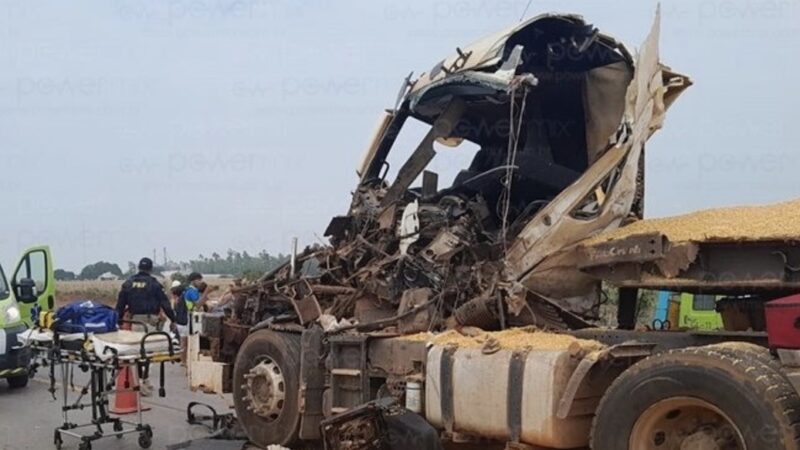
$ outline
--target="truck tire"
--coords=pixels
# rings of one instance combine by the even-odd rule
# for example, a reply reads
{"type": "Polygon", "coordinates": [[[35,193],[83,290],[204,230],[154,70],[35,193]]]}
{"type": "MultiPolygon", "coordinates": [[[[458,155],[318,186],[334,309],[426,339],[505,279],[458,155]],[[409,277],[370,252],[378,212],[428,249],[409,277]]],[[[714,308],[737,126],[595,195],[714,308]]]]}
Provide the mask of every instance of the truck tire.
{"type": "Polygon", "coordinates": [[[736,352],[728,348],[721,351],[712,347],[699,347],[671,351],[650,357],[632,366],[613,382],[598,406],[592,429],[591,446],[593,450],[677,450],[686,448],[755,449],[800,449],[800,397],[784,377],[746,351],[736,352]]]}
{"type": "Polygon", "coordinates": [[[299,401],[299,391],[300,385],[299,374],[301,351],[299,335],[277,332],[270,330],[259,330],[249,335],[238,351],[234,367],[233,384],[234,404],[237,416],[248,438],[260,447],[266,447],[271,444],[289,446],[297,441],[300,422],[299,401]]]}
{"type": "Polygon", "coordinates": [[[735,341],[727,342],[709,345],[704,348],[740,358],[744,356],[754,359],[772,369],[781,376],[785,376],[782,371],[782,366],[779,360],[772,356],[768,348],[757,345],[752,343],[735,341]]]}
{"type": "Polygon", "coordinates": [[[11,389],[20,389],[26,387],[28,383],[29,379],[27,372],[23,375],[17,376],[7,378],[7,381],[11,389]]]}

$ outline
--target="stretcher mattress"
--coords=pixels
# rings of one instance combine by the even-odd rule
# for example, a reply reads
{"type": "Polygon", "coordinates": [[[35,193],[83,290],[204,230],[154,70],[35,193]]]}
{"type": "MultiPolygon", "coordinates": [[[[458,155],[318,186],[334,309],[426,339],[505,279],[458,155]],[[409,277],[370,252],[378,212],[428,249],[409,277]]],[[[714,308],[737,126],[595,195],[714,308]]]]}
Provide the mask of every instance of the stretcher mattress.
{"type": "MultiPolygon", "coordinates": [[[[116,356],[123,359],[132,359],[140,355],[142,340],[147,333],[127,330],[119,330],[114,332],[88,335],[88,340],[95,355],[102,360],[108,360],[116,356]]],[[[51,346],[55,337],[51,330],[39,330],[31,329],[19,335],[20,341],[27,345],[51,346]]],[[[150,335],[145,342],[145,350],[146,356],[150,356],[168,353],[170,344],[168,338],[164,335],[150,335]]],[[[58,336],[63,342],[78,343],[82,340],[85,347],[87,336],[81,333],[61,334],[58,336]]]]}
{"type": "MultiPolygon", "coordinates": [[[[142,340],[146,333],[126,330],[120,330],[112,333],[94,334],[90,336],[95,353],[102,358],[111,354],[115,354],[119,357],[132,356],[140,355],[142,340]]],[[[153,335],[148,337],[144,345],[146,354],[148,355],[168,353],[170,344],[169,339],[163,335],[153,335]]]]}

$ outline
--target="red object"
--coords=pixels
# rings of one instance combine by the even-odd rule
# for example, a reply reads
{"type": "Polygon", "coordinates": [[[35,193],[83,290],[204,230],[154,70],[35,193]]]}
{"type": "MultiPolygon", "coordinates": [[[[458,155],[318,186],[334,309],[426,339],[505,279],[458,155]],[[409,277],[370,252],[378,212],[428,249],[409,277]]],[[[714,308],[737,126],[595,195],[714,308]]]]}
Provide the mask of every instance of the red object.
{"type": "Polygon", "coordinates": [[[800,349],[800,295],[794,295],[766,303],[765,310],[766,322],[769,344],[771,348],[800,349]]]}
{"type": "Polygon", "coordinates": [[[131,330],[131,323],[127,321],[131,319],[129,314],[127,313],[123,313],[123,318],[126,322],[121,323],[119,327],[119,329],[124,330],[131,330]]]}
{"type": "MultiPolygon", "coordinates": [[[[139,410],[139,398],[133,388],[139,384],[134,373],[130,366],[126,366],[120,370],[116,380],[116,389],[117,393],[114,396],[114,404],[109,411],[114,414],[121,415],[134,413],[139,410]]],[[[141,410],[144,411],[151,409],[142,405],[141,410]]]]}

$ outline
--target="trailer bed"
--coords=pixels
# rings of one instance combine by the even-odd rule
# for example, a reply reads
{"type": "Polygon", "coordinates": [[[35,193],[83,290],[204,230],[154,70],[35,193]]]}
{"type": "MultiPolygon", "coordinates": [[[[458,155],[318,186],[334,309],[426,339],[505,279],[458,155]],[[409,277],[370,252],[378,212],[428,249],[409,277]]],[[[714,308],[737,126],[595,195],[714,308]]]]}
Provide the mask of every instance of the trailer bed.
{"type": "Polygon", "coordinates": [[[800,199],[773,205],[715,209],[667,218],[643,220],[593,238],[577,248],[579,267],[584,272],[620,287],[624,287],[724,294],[739,294],[751,292],[768,292],[778,295],[800,291],[800,199]]]}
{"type": "Polygon", "coordinates": [[[789,201],[768,205],[730,207],[709,209],[676,216],[641,220],[609,232],[598,235],[590,240],[589,244],[618,240],[641,234],[660,233],[673,242],[689,241],[694,242],[715,242],[800,241],[800,198],[789,201]]]}

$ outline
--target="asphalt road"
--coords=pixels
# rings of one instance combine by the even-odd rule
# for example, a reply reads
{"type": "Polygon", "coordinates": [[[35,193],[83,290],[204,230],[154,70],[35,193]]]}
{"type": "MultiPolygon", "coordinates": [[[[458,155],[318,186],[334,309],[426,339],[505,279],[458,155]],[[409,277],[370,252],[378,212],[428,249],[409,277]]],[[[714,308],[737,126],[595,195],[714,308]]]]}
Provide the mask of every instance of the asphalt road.
{"type": "MultiPolygon", "coordinates": [[[[49,371],[41,368],[35,378],[31,380],[26,388],[12,391],[4,380],[0,380],[0,450],[15,450],[30,449],[34,450],[53,449],[53,432],[62,422],[62,391],[59,383],[55,401],[49,392],[49,371]]],[[[184,368],[176,364],[167,364],[166,398],[147,397],[143,403],[152,408],[143,414],[143,420],[154,428],[153,449],[164,449],[167,445],[208,436],[208,430],[201,426],[191,426],[186,421],[186,408],[190,401],[200,401],[214,406],[219,413],[229,412],[230,398],[191,392],[188,387],[184,368]]],[[[137,434],[129,434],[120,439],[112,437],[95,441],[91,448],[96,449],[138,450],[137,434]]],[[[92,419],[90,410],[70,412],[70,422],[84,423],[92,419]]],[[[63,449],[78,449],[78,441],[66,438],[63,449]]],[[[153,367],[151,377],[157,386],[157,367],[153,367]]],[[[123,416],[130,420],[135,420],[135,415],[123,416]]],[[[228,448],[220,442],[215,448],[228,448]]],[[[74,400],[76,393],[71,393],[70,398],[74,400]]],[[[76,376],[76,385],[81,380],[76,376]]]]}
{"type": "MultiPolygon", "coordinates": [[[[154,433],[152,449],[179,448],[189,450],[221,450],[256,449],[234,441],[202,440],[210,433],[206,427],[189,425],[186,421],[186,406],[193,401],[204,402],[216,408],[219,413],[232,412],[230,395],[224,397],[189,391],[184,368],[177,364],[168,364],[166,371],[166,398],[153,397],[145,398],[143,403],[152,409],[143,413],[143,420],[153,427],[154,433]],[[177,443],[195,440],[190,446],[176,447],[177,443]]],[[[54,449],[53,438],[54,429],[60,426],[63,421],[61,413],[62,397],[61,384],[57,383],[56,401],[48,391],[50,385],[48,368],[42,368],[26,388],[11,390],[4,380],[0,380],[0,450],[39,450],[54,449]]],[[[93,442],[92,450],[138,450],[138,434],[129,434],[120,439],[109,437],[93,442]]],[[[501,450],[503,446],[475,445],[445,445],[446,450],[501,450]]],[[[70,411],[70,422],[85,423],[91,419],[91,411],[70,411]]],[[[63,449],[78,450],[78,441],[65,438],[63,449]]],[[[158,383],[158,371],[154,365],[151,376],[154,386],[158,383]]],[[[82,377],[78,373],[75,377],[75,386],[80,384],[82,377]]],[[[122,417],[127,420],[135,420],[135,414],[122,417]]],[[[73,402],[77,393],[70,391],[70,398],[73,402]]],[[[197,409],[198,414],[204,413],[203,409],[197,409]]],[[[60,381],[60,374],[57,370],[56,375],[60,381]]]]}

